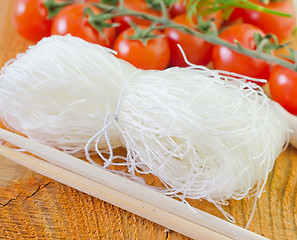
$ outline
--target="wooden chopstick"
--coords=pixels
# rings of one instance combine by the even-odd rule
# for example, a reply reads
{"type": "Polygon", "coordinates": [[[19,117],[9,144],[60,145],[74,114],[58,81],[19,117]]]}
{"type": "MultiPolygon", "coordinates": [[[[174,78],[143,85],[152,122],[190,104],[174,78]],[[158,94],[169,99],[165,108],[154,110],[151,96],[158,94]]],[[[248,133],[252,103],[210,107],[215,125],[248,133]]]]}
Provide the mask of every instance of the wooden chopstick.
{"type": "Polygon", "coordinates": [[[0,154],[16,162],[41,174],[81,191],[127,210],[148,219],[189,236],[193,238],[204,239],[230,239],[206,228],[197,225],[189,220],[183,219],[171,213],[170,213],[146,203],[110,188],[62,168],[51,164],[44,161],[14,150],[12,150],[4,146],[0,146],[0,154]]]}
{"type": "Polygon", "coordinates": [[[194,239],[246,239],[250,240],[255,239],[266,239],[266,238],[221,219],[197,209],[194,211],[188,206],[178,201],[130,180],[117,175],[83,161],[58,150],[39,143],[33,140],[21,136],[0,128],[0,138],[26,150],[46,160],[46,161],[36,158],[2,145],[0,145],[0,155],[16,162],[43,175],[98,198],[166,227],[194,239]]]}

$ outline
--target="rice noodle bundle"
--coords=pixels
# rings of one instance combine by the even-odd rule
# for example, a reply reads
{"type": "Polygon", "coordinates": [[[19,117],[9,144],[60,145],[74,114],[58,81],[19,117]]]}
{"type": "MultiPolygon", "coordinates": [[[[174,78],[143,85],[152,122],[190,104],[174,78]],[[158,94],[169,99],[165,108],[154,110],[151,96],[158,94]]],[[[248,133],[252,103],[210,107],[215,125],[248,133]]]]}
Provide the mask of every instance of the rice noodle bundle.
{"type": "Polygon", "coordinates": [[[112,149],[122,144],[127,148],[126,164],[132,177],[136,172],[155,174],[167,187],[165,193],[171,196],[178,196],[182,198],[205,199],[218,205],[225,204],[227,199],[241,199],[254,193],[260,194],[269,172],[273,168],[275,160],[284,148],[288,138],[288,127],[279,110],[278,105],[269,99],[257,85],[231,74],[226,77],[224,72],[213,71],[201,66],[191,66],[187,68],[171,68],[164,71],[146,71],[140,70],[115,57],[112,51],[71,36],[54,36],[44,39],[9,63],[2,69],[0,80],[0,112],[2,120],[11,128],[39,141],[71,153],[83,152],[86,147],[88,159],[91,159],[87,149],[96,150],[100,154],[107,149],[112,153],[108,159],[104,158],[107,166],[113,163],[112,149]]]}

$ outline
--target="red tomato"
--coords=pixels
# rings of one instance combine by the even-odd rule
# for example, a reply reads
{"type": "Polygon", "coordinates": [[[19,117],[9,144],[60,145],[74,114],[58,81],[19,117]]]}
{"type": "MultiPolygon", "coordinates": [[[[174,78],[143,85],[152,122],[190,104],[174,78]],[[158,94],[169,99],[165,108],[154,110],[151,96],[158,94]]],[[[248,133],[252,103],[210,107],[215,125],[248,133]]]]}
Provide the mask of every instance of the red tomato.
{"type": "Polygon", "coordinates": [[[282,41],[289,37],[292,33],[294,29],[296,22],[296,16],[295,9],[292,2],[287,0],[281,1],[270,1],[270,3],[266,5],[258,0],[249,0],[252,2],[265,7],[279,12],[286,13],[292,15],[292,17],[283,17],[272,14],[256,11],[244,9],[236,8],[230,16],[230,20],[234,20],[240,18],[246,23],[249,23],[258,27],[266,33],[271,33],[277,36],[280,41],[282,41]]]}
{"type": "MultiPolygon", "coordinates": [[[[115,41],[114,50],[118,52],[117,57],[118,57],[130,63],[136,67],[142,69],[151,69],[162,70],[166,68],[168,64],[170,57],[169,45],[166,37],[162,36],[160,31],[156,30],[153,31],[153,34],[160,35],[160,37],[148,40],[145,46],[140,40],[134,40],[125,38],[126,36],[128,37],[134,34],[134,28],[129,28],[121,33],[115,41]]],[[[141,28],[145,28],[145,26],[140,26],[141,28]]]]}
{"type": "MultiPolygon", "coordinates": [[[[269,64],[265,61],[257,59],[252,58],[237,52],[231,50],[223,46],[215,45],[213,50],[212,59],[213,65],[215,69],[219,69],[237,73],[256,78],[268,79],[269,75],[269,64]]],[[[243,46],[249,49],[255,49],[254,33],[258,33],[263,36],[265,34],[258,28],[249,24],[236,24],[227,28],[220,34],[220,38],[229,42],[234,43],[234,40],[237,40],[243,46]]]]}
{"type": "Polygon", "coordinates": [[[277,65],[272,69],[272,71],[269,80],[269,84],[271,96],[273,100],[277,101],[279,103],[289,112],[295,115],[297,115],[297,72],[291,70],[281,66],[277,65]]]}
{"type": "Polygon", "coordinates": [[[48,14],[47,10],[43,3],[43,0],[16,0],[14,4],[12,13],[14,26],[19,34],[28,40],[36,42],[45,37],[50,35],[50,30],[52,21],[47,18],[48,14]]]}
{"type": "MultiPolygon", "coordinates": [[[[125,15],[123,16],[119,16],[114,18],[114,21],[120,25],[117,28],[117,32],[118,34],[129,28],[130,28],[130,26],[129,22],[132,22],[137,25],[149,26],[151,23],[151,21],[140,18],[133,16],[125,15]]],[[[155,16],[160,16],[162,15],[160,11],[157,11],[148,7],[148,5],[145,0],[124,0],[125,7],[131,10],[141,12],[155,16]]]]}
{"type": "Polygon", "coordinates": [[[182,14],[186,14],[186,8],[187,0],[182,0],[175,2],[169,9],[170,17],[173,18],[177,16],[182,14]]]}
{"type": "Polygon", "coordinates": [[[112,47],[115,37],[115,28],[107,28],[103,29],[103,34],[102,34],[92,26],[90,24],[88,21],[88,16],[84,16],[84,9],[88,7],[96,14],[100,14],[101,10],[87,3],[79,3],[77,4],[72,4],[67,6],[60,11],[56,16],[53,22],[51,30],[51,35],[64,35],[68,33],[74,36],[79,37],[83,39],[92,43],[96,43],[108,47],[112,47]]]}
{"type": "MultiPolygon", "coordinates": [[[[198,37],[183,32],[174,28],[170,28],[165,30],[165,34],[169,42],[170,50],[171,54],[170,63],[171,66],[180,66],[182,67],[187,66],[179,49],[177,45],[179,43],[188,59],[191,63],[199,65],[205,65],[209,63],[211,59],[212,46],[213,45],[198,37]]],[[[173,19],[174,22],[191,27],[193,27],[193,23],[189,20],[185,14],[180,15],[173,19]]]]}

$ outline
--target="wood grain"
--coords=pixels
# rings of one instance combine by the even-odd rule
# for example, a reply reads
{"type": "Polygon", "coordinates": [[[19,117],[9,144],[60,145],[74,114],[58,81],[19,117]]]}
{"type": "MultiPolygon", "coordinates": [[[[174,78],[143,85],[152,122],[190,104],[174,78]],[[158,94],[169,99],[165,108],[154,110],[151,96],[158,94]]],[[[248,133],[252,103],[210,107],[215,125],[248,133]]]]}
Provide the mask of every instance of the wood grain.
{"type": "MultiPolygon", "coordinates": [[[[0,162],[0,239],[127,239],[189,239],[183,236],[107,203],[35,173],[2,158],[0,162]]],[[[254,217],[249,229],[270,239],[283,240],[288,239],[292,240],[297,239],[297,150],[290,147],[277,159],[274,169],[270,174],[264,192],[258,202],[254,217]]],[[[26,49],[30,43],[20,37],[15,31],[11,23],[11,12],[12,0],[1,0],[0,5],[0,63],[1,67],[8,60],[26,49]]],[[[240,201],[231,200],[229,205],[223,208],[235,217],[237,225],[244,227],[249,219],[255,199],[245,199],[240,201]]],[[[219,217],[225,218],[212,204],[204,201],[189,201],[194,206],[219,217]]],[[[152,177],[146,180],[150,182],[155,181],[152,177]]]]}

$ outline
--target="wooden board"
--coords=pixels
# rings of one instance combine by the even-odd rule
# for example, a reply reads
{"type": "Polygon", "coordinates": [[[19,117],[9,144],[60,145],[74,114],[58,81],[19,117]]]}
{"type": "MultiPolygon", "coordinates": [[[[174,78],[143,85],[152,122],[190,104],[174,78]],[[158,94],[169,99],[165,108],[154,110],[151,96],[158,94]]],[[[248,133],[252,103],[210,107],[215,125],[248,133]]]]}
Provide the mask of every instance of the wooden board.
{"type": "MultiPolygon", "coordinates": [[[[189,239],[179,234],[100,200],[90,196],[19,166],[5,159],[0,158],[0,239],[103,239],[189,239]]],[[[293,240],[297,238],[297,150],[290,147],[277,159],[274,169],[270,174],[264,192],[258,202],[254,217],[249,229],[270,239],[288,239],[293,240]]],[[[30,43],[21,38],[12,27],[10,13],[13,0],[1,0],[0,5],[0,66],[20,52],[24,51],[30,43]]],[[[224,209],[235,217],[237,225],[244,227],[249,219],[255,199],[245,199],[240,201],[232,200],[224,209]]],[[[225,217],[211,204],[204,201],[191,201],[192,205],[221,218],[225,217]]]]}

